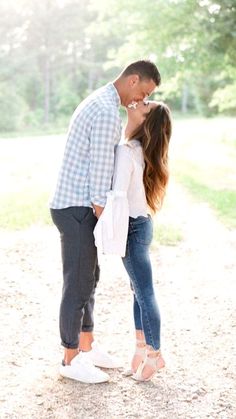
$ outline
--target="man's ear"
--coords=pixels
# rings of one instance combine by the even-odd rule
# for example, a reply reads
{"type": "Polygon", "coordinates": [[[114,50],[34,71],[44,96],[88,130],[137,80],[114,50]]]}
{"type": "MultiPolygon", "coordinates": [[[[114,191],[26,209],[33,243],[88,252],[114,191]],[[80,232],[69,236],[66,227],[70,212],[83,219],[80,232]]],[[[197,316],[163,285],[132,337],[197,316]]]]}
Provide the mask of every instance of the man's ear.
{"type": "Polygon", "coordinates": [[[133,87],[138,84],[140,77],[139,79],[139,75],[135,74],[131,75],[130,76],[129,80],[129,84],[132,88],[133,87]]]}

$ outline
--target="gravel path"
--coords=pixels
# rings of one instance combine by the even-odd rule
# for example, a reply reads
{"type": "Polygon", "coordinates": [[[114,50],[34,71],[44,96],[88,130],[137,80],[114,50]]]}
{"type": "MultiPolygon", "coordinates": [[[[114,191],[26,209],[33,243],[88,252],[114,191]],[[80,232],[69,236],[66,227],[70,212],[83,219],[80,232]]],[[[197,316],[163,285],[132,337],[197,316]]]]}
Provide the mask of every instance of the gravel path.
{"type": "MultiPolygon", "coordinates": [[[[159,246],[152,249],[152,257],[156,289],[162,315],[162,349],[168,366],[149,383],[137,383],[130,379],[122,377],[122,370],[109,371],[111,379],[109,383],[98,385],[86,385],[63,379],[58,375],[58,366],[61,356],[58,333],[58,310],[61,288],[60,253],[57,233],[54,227],[33,227],[25,231],[13,232],[1,232],[1,316],[1,357],[0,418],[147,418],[186,419],[215,418],[225,419],[236,418],[236,359],[235,342],[236,320],[235,316],[236,232],[228,230],[217,221],[214,214],[207,205],[192,202],[178,186],[174,185],[173,210],[161,215],[182,227],[183,241],[175,247],[159,246]]],[[[131,311],[131,295],[126,274],[119,259],[102,257],[102,275],[97,294],[96,317],[96,338],[105,347],[120,357],[127,368],[133,347],[133,337],[131,311]]]]}

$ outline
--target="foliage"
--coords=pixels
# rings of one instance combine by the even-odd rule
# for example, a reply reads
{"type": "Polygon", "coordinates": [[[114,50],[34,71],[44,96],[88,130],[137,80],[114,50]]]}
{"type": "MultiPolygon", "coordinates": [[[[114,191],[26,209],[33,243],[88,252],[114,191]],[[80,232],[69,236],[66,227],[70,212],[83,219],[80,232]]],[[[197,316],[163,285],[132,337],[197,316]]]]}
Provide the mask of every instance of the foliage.
{"type": "Polygon", "coordinates": [[[4,131],[43,127],[67,120],[76,106],[89,92],[117,76],[123,66],[132,60],[149,57],[156,62],[162,75],[162,85],[156,96],[168,101],[172,108],[184,112],[196,112],[210,115],[218,112],[235,113],[235,91],[236,75],[234,70],[236,59],[236,34],[235,30],[236,12],[235,0],[158,0],[120,1],[114,0],[44,0],[37,2],[32,0],[0,2],[0,92],[2,120],[0,124],[0,130],[4,131]]]}

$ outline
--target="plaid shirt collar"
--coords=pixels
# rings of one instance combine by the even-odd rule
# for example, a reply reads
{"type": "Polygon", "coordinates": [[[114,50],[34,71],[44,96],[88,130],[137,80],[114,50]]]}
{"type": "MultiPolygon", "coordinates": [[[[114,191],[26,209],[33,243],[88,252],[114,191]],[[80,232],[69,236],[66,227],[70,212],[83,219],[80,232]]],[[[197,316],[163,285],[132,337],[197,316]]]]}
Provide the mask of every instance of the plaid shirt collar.
{"type": "Polygon", "coordinates": [[[121,100],[117,90],[112,82],[109,82],[107,85],[107,87],[111,93],[112,97],[113,97],[115,102],[118,108],[121,104],[121,100]]]}

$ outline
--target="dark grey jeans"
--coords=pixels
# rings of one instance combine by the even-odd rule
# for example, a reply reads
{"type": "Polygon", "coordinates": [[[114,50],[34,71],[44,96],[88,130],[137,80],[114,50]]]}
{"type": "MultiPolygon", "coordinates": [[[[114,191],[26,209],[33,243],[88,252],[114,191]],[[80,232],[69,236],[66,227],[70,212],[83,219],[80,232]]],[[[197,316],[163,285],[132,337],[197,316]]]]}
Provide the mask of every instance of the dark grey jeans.
{"type": "Polygon", "coordinates": [[[62,298],[60,308],[60,328],[61,342],[64,347],[73,349],[78,347],[79,343],[79,335],[80,331],[89,332],[93,330],[94,324],[93,314],[95,289],[99,278],[99,269],[97,255],[97,250],[95,246],[93,232],[97,219],[94,215],[92,208],[86,207],[71,207],[63,209],[51,209],[51,216],[54,223],[60,232],[63,273],[63,283],[62,298]]]}

